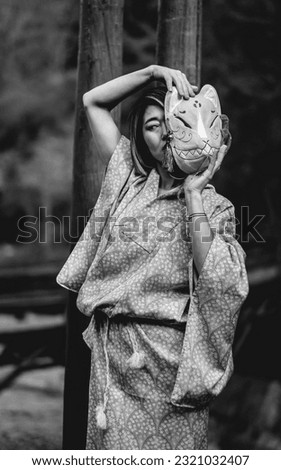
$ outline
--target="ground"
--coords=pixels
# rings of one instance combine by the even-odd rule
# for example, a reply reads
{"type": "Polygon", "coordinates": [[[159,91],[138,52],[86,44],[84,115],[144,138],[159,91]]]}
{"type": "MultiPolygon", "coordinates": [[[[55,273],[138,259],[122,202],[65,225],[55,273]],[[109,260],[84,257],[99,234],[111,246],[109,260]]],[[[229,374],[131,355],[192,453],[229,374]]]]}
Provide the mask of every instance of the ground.
{"type": "MultiPolygon", "coordinates": [[[[64,370],[62,366],[49,367],[51,368],[29,371],[24,373],[18,377],[10,387],[0,392],[0,449],[24,449],[29,450],[38,449],[42,450],[49,449],[61,449],[62,433],[63,397],[63,388],[64,370]]],[[[9,372],[10,367],[1,367],[0,376],[2,377],[9,372]]]]}
{"type": "MultiPolygon", "coordinates": [[[[0,449],[21,449],[30,450],[61,449],[62,434],[64,367],[54,366],[48,368],[23,372],[8,388],[0,391],[0,449]]],[[[235,373],[224,392],[212,403],[209,430],[209,449],[217,450],[222,449],[261,449],[268,450],[281,449],[281,425],[280,421],[281,411],[281,386],[280,381],[249,377],[242,377],[235,373]]],[[[0,381],[11,371],[12,366],[0,367],[0,381]]]]}

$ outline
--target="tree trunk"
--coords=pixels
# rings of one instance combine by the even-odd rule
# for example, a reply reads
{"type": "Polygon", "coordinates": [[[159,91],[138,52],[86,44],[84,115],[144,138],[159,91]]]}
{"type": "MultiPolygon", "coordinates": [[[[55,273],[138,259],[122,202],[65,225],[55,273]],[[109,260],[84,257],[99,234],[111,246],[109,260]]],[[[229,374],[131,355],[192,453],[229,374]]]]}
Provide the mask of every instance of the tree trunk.
{"type": "Polygon", "coordinates": [[[157,64],[179,69],[184,72],[191,83],[200,86],[201,44],[201,34],[202,0],[159,0],[158,38],[157,47],[157,64]]]}
{"type": "MultiPolygon", "coordinates": [[[[91,88],[122,74],[122,52],[123,10],[124,0],[80,0],[80,27],[79,46],[76,120],[74,146],[73,187],[71,238],[76,241],[81,234],[85,224],[87,215],[97,199],[106,162],[102,161],[92,140],[82,102],[82,95],[91,88]]],[[[90,363],[90,353],[82,338],[82,332],[87,327],[88,321],[76,308],[76,294],[70,292],[67,310],[67,341],[64,404],[63,449],[85,449],[87,420],[88,390],[90,363]]],[[[118,124],[120,111],[116,109],[114,117],[118,124]]]]}

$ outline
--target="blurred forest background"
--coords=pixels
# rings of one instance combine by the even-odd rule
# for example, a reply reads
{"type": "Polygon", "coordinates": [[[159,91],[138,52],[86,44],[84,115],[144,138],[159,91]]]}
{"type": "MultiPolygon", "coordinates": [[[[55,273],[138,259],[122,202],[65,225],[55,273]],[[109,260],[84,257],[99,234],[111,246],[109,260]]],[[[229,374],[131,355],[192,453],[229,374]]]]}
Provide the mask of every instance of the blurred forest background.
{"type": "MultiPolygon", "coordinates": [[[[72,175],[72,158],[79,17],[79,0],[0,0],[0,225],[1,292],[0,297],[0,404],[1,411],[0,448],[60,448],[63,367],[65,293],[55,285],[55,276],[69,252],[69,228],[64,218],[70,214],[72,175]],[[39,207],[45,207],[44,217],[33,226],[42,231],[43,241],[24,239],[25,243],[19,243],[18,235],[23,235],[23,217],[28,217],[31,224],[39,215],[39,207]],[[40,411],[41,421],[49,430],[30,425],[24,437],[20,435],[20,426],[39,419],[34,410],[40,411]],[[37,331],[44,344],[31,344],[30,328],[37,331]],[[33,405],[28,412],[28,397],[32,397],[33,405]],[[25,392],[24,411],[19,405],[25,392]],[[26,370],[33,371],[33,375],[21,375],[26,370]],[[40,396],[31,395],[39,389],[40,396]],[[64,232],[66,241],[59,240],[64,232]]],[[[280,326],[281,198],[280,172],[281,126],[280,46],[281,42],[281,8],[279,0],[203,0],[202,83],[210,83],[218,89],[224,113],[229,115],[233,144],[221,170],[215,178],[216,188],[233,202],[236,209],[238,237],[246,253],[251,289],[249,297],[241,313],[235,346],[235,374],[226,390],[212,405],[210,427],[210,447],[217,449],[281,449],[281,373],[278,359],[281,355],[279,336],[280,326]],[[249,228],[249,221],[259,215],[265,216],[256,226],[259,235],[249,228]]],[[[157,0],[125,0],[123,71],[127,73],[155,62],[157,15],[157,0]]],[[[122,115],[124,130],[127,111],[125,106],[122,115]]]]}

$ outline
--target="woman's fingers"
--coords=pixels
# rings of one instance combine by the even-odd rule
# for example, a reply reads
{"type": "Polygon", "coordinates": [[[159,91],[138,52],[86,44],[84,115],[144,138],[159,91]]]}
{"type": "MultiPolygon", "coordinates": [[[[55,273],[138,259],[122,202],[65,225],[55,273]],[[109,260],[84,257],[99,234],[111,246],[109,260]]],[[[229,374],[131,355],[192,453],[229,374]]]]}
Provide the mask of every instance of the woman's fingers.
{"type": "Polygon", "coordinates": [[[196,86],[192,86],[188,80],[185,74],[180,71],[178,71],[179,75],[179,79],[182,85],[183,92],[182,95],[185,99],[188,99],[190,97],[194,97],[196,92],[198,88],[196,86]]]}
{"type": "Polygon", "coordinates": [[[220,169],[222,163],[226,153],[227,147],[227,145],[222,145],[219,150],[217,156],[216,160],[213,161],[215,162],[214,169],[214,173],[220,169]]]}
{"type": "Polygon", "coordinates": [[[183,72],[182,74],[182,76],[186,89],[187,93],[189,97],[194,97],[195,95],[195,93],[198,89],[198,87],[194,85],[191,85],[186,76],[183,72]]]}
{"type": "Polygon", "coordinates": [[[198,177],[202,177],[202,179],[207,179],[205,180],[210,181],[214,175],[219,169],[226,153],[227,147],[226,145],[222,145],[219,150],[216,158],[210,158],[210,162],[208,166],[203,172],[198,174],[198,177]]]}
{"type": "Polygon", "coordinates": [[[190,95],[190,89],[189,91],[188,81],[186,78],[185,74],[183,74],[179,69],[178,73],[178,77],[179,81],[181,84],[182,93],[180,94],[186,99],[188,99],[190,95]]]}
{"type": "Polygon", "coordinates": [[[213,176],[216,162],[216,159],[210,158],[209,164],[207,168],[201,172],[200,172],[198,176],[201,176],[209,181],[212,177],[213,176]]]}
{"type": "Polygon", "coordinates": [[[180,71],[176,71],[174,74],[174,82],[179,94],[184,97],[187,98],[189,97],[188,90],[185,84],[180,71]]]}
{"type": "Polygon", "coordinates": [[[166,84],[168,91],[172,92],[173,81],[171,75],[168,74],[168,75],[164,77],[165,79],[166,84]]]}
{"type": "Polygon", "coordinates": [[[197,190],[201,192],[206,186],[213,177],[215,173],[220,167],[226,153],[227,147],[226,145],[222,145],[219,150],[216,158],[211,158],[208,166],[205,170],[199,173],[191,175],[188,175],[185,181],[184,185],[185,189],[189,189],[197,190]]]}
{"type": "Polygon", "coordinates": [[[166,67],[156,65],[151,67],[151,72],[155,80],[161,80],[165,81],[168,90],[172,92],[172,86],[175,85],[178,91],[179,95],[187,99],[190,97],[193,97],[198,90],[198,87],[194,85],[191,85],[187,78],[185,74],[179,70],[173,69],[166,67]]]}
{"type": "MultiPolygon", "coordinates": [[[[187,78],[185,74],[180,71],[181,70],[170,69],[166,68],[169,72],[167,75],[166,83],[170,85],[171,81],[176,87],[178,91],[178,93],[186,99],[187,99],[192,96],[195,96],[195,93],[198,89],[198,87],[191,85],[187,78]]],[[[170,90],[170,88],[167,89],[170,90]]]]}
{"type": "Polygon", "coordinates": [[[168,91],[172,91],[172,86],[175,85],[177,89],[179,94],[181,95],[185,94],[184,88],[182,82],[180,78],[180,74],[178,72],[171,69],[166,68],[165,72],[163,75],[168,91]]]}

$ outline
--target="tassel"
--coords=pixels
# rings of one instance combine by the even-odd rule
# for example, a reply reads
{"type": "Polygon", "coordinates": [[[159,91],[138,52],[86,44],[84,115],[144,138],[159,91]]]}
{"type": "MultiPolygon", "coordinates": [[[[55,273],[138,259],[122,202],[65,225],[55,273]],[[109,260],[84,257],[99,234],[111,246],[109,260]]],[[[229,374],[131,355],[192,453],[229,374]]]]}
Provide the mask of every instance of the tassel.
{"type": "Polygon", "coordinates": [[[162,167],[171,173],[174,171],[174,159],[172,153],[171,147],[168,142],[164,148],[164,154],[162,162],[162,167]]]}
{"type": "Polygon", "coordinates": [[[103,430],[105,430],[107,427],[107,423],[106,416],[104,410],[104,408],[102,404],[99,404],[96,408],[96,417],[97,427],[103,430]]]}
{"type": "Polygon", "coordinates": [[[134,352],[131,357],[127,360],[127,363],[128,367],[135,369],[139,369],[145,366],[145,354],[142,352],[134,351],[134,352]]]}

